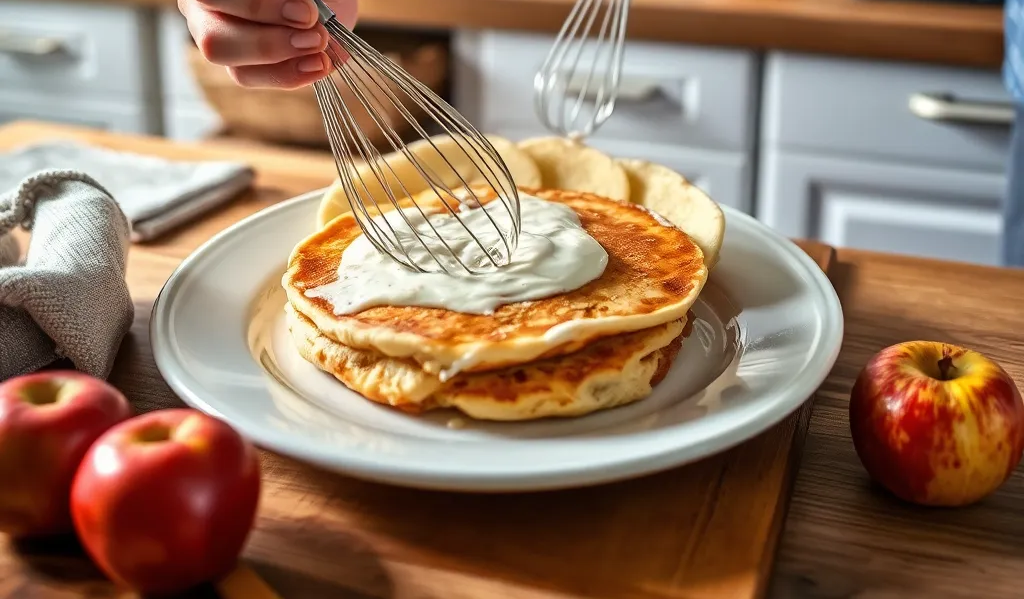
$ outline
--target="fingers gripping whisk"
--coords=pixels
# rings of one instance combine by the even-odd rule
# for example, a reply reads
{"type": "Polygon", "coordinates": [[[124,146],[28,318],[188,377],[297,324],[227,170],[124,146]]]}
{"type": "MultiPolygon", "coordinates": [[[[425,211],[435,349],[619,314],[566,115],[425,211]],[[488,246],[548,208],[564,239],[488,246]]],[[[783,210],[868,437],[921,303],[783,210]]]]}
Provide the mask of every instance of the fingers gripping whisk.
{"type": "Polygon", "coordinates": [[[592,135],[612,114],[618,95],[621,76],[630,0],[577,0],[534,79],[535,109],[540,120],[549,130],[571,138],[580,138],[592,135]]]}
{"type": "Polygon", "coordinates": [[[521,230],[520,203],[512,175],[491,143],[446,101],[338,22],[330,8],[317,0],[321,22],[332,38],[326,50],[334,66],[332,74],[313,85],[343,188],[361,231],[378,250],[412,271],[476,274],[508,264],[516,248],[521,230]],[[410,147],[399,132],[400,127],[419,137],[410,147]],[[432,137],[427,130],[430,122],[445,135],[432,137]]]}

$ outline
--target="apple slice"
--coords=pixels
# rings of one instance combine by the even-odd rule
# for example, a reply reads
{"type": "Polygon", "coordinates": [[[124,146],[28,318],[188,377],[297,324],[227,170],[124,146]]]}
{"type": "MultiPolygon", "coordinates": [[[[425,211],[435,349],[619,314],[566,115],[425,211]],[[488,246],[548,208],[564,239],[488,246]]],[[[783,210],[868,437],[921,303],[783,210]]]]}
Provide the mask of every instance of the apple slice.
{"type": "Polygon", "coordinates": [[[724,214],[720,206],[699,188],[678,173],[665,166],[637,159],[620,159],[615,162],[626,171],[630,184],[630,199],[663,217],[691,237],[704,253],[704,262],[710,272],[718,262],[720,249],[723,243],[726,224],[724,214]]]}
{"type": "Polygon", "coordinates": [[[630,201],[630,184],[624,169],[616,163],[614,159],[600,151],[576,141],[565,138],[553,137],[543,137],[523,140],[517,146],[531,157],[540,169],[542,186],[547,189],[559,189],[569,191],[588,192],[608,198],[623,201],[630,201]]]}
{"type": "MultiPolygon", "coordinates": [[[[440,135],[410,143],[406,148],[425,168],[429,168],[450,188],[461,187],[463,180],[471,185],[485,183],[485,177],[467,150],[449,135],[440,135]]],[[[412,161],[403,152],[393,152],[383,157],[387,165],[379,167],[387,178],[390,191],[399,199],[407,195],[414,195],[428,189],[429,185],[412,161]]],[[[524,188],[540,187],[541,175],[538,167],[532,159],[512,142],[499,136],[485,135],[506,165],[517,187],[524,188]]],[[[350,201],[340,180],[336,180],[324,195],[318,213],[318,226],[322,227],[338,216],[351,210],[350,201]]],[[[355,172],[365,185],[370,195],[382,208],[391,204],[387,191],[381,184],[369,164],[360,164],[355,172]]],[[[489,159],[484,162],[497,173],[496,165],[489,159]]]]}

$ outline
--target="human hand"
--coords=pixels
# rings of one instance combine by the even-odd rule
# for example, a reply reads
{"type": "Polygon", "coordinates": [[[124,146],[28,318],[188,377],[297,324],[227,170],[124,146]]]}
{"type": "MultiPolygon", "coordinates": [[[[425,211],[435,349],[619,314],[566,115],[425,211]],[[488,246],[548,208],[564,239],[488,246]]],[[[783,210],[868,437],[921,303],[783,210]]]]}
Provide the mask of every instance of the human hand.
{"type": "MultiPolygon", "coordinates": [[[[241,86],[290,89],[306,86],[326,76],[333,68],[325,51],[329,38],[325,28],[317,22],[318,12],[312,0],[178,0],[178,8],[188,21],[188,28],[202,55],[212,63],[225,66],[235,81],[241,86]]],[[[356,23],[357,0],[327,0],[340,22],[350,28],[356,23]]]]}

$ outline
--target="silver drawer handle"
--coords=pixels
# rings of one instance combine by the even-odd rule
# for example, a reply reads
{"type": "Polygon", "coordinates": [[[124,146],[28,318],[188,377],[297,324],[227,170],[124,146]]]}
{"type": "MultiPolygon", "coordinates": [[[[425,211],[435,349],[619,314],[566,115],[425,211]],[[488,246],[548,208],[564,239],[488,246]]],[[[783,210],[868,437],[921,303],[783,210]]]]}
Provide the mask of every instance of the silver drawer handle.
{"type": "Polygon", "coordinates": [[[43,57],[61,53],[67,50],[66,42],[58,37],[21,35],[14,33],[0,30],[0,53],[20,56],[43,57]]]}
{"type": "MultiPolygon", "coordinates": [[[[620,81],[617,99],[621,101],[638,102],[649,100],[662,93],[658,80],[651,79],[623,77],[620,81]]],[[[578,96],[580,92],[586,85],[586,74],[575,76],[567,85],[565,91],[566,95],[578,96]]],[[[597,88],[601,86],[589,85],[584,99],[590,101],[596,101],[597,88]]]]}
{"type": "Polygon", "coordinates": [[[909,107],[912,113],[921,118],[934,121],[956,122],[978,124],[1012,125],[1014,121],[1015,115],[1014,105],[1007,103],[988,102],[961,100],[950,94],[915,93],[909,97],[909,107]]]}

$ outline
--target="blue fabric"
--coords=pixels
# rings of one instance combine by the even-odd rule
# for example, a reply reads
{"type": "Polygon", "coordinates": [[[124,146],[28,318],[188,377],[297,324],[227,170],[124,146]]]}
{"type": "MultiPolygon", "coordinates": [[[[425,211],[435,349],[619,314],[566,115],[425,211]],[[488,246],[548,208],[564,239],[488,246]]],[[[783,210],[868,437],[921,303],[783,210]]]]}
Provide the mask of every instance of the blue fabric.
{"type": "Polygon", "coordinates": [[[1019,102],[1024,103],[1024,0],[1006,0],[1004,7],[1004,59],[1002,72],[1004,84],[1010,95],[1019,102]]]}
{"type": "Polygon", "coordinates": [[[1004,265],[1014,267],[1024,267],[1024,125],[1024,105],[1018,105],[1015,119],[1016,123],[1011,140],[1009,162],[1007,170],[1008,180],[1007,194],[1003,212],[1003,228],[1002,247],[1004,265]]]}
{"type": "Polygon", "coordinates": [[[1004,6],[1004,38],[1005,52],[1002,72],[1005,88],[1018,105],[1007,167],[1008,184],[1007,195],[1003,204],[1003,226],[1002,247],[1003,261],[1006,266],[1024,267],[1024,0],[1006,0],[1004,6]]]}
{"type": "Polygon", "coordinates": [[[1002,262],[1008,266],[1024,267],[1024,0],[1006,0],[1002,22],[1006,50],[1002,64],[1002,82],[1018,105],[1013,134],[1010,143],[1010,161],[1007,165],[1007,196],[1002,206],[1002,262]]]}

